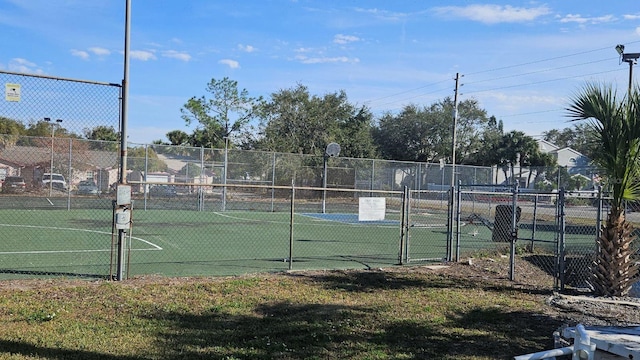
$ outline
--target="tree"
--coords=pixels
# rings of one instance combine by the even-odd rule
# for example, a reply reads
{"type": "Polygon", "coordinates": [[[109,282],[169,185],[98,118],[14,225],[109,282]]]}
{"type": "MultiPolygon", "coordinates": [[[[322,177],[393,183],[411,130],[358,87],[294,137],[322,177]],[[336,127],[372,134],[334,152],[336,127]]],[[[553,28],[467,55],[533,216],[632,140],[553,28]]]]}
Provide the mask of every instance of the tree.
{"type": "Polygon", "coordinates": [[[11,119],[4,117],[0,117],[0,148],[15,144],[18,139],[18,137],[25,134],[26,130],[24,126],[21,122],[11,119]]]}
{"type": "Polygon", "coordinates": [[[492,166],[497,164],[500,162],[498,150],[504,133],[502,120],[497,120],[495,116],[491,116],[482,131],[481,136],[481,141],[482,145],[475,154],[469,154],[468,164],[480,166],[492,166]]]}
{"type": "Polygon", "coordinates": [[[163,172],[168,170],[168,165],[162,160],[158,156],[155,150],[151,148],[137,147],[129,148],[128,153],[128,160],[127,169],[144,172],[146,167],[147,172],[163,172]]]}
{"type": "Polygon", "coordinates": [[[181,146],[190,145],[189,141],[190,139],[189,135],[185,132],[180,130],[175,130],[168,132],[166,135],[167,139],[170,141],[170,145],[174,145],[181,146]]]}
{"type": "Polygon", "coordinates": [[[531,167],[543,167],[555,164],[555,160],[551,155],[541,153],[537,141],[523,132],[515,130],[503,135],[496,152],[499,158],[499,162],[505,170],[508,165],[516,165],[520,168],[529,168],[530,170],[525,186],[528,187],[534,170],[531,167]]]}
{"type": "Polygon", "coordinates": [[[593,153],[597,151],[597,148],[594,148],[594,139],[595,135],[593,130],[587,124],[579,123],[571,127],[560,130],[554,129],[543,132],[544,140],[548,141],[561,148],[569,147],[581,153],[589,158],[593,157],[593,153]]]}
{"type": "Polygon", "coordinates": [[[202,173],[202,169],[199,165],[192,163],[188,163],[180,169],[178,173],[180,175],[181,175],[192,178],[197,177],[202,173]]]}
{"type": "MultiPolygon", "coordinates": [[[[416,105],[406,105],[398,115],[386,114],[379,120],[378,126],[374,131],[374,139],[382,158],[396,160],[435,162],[442,158],[451,158],[453,101],[448,97],[441,101],[433,103],[428,107],[420,107],[416,105]]],[[[470,99],[458,104],[458,116],[456,150],[456,163],[464,163],[470,160],[472,154],[477,153],[482,146],[478,130],[488,122],[486,111],[480,109],[476,100],[470,99]]]]}
{"type": "Polygon", "coordinates": [[[111,126],[97,126],[92,129],[84,129],[84,137],[89,140],[92,140],[89,145],[91,149],[98,150],[115,151],[119,148],[120,134],[111,126]]]}
{"type": "Polygon", "coordinates": [[[211,99],[204,96],[199,98],[193,97],[181,108],[182,117],[188,126],[194,123],[198,123],[198,136],[194,136],[198,144],[191,143],[195,146],[216,147],[220,148],[225,146],[225,142],[231,137],[239,134],[256,115],[257,105],[261,102],[261,98],[249,97],[247,89],[239,90],[237,82],[226,77],[221,80],[212,79],[208,84],[206,90],[212,95],[211,99]]]}
{"type": "Polygon", "coordinates": [[[120,140],[120,134],[111,126],[97,126],[92,129],[84,129],[84,134],[85,138],[91,140],[110,141],[115,142],[120,140]]]}
{"type": "Polygon", "coordinates": [[[271,95],[270,101],[265,102],[261,108],[261,122],[260,137],[253,142],[253,147],[260,150],[294,153],[299,153],[322,156],[328,144],[335,141],[341,145],[341,156],[350,157],[362,157],[373,156],[375,152],[370,133],[372,116],[368,109],[364,107],[358,108],[347,101],[347,94],[343,91],[326,94],[322,96],[311,95],[305,86],[298,84],[295,88],[281,90],[271,95]]]}
{"type": "Polygon", "coordinates": [[[592,160],[601,170],[611,194],[610,206],[601,234],[597,239],[598,250],[593,265],[595,291],[598,295],[611,296],[625,296],[635,282],[639,267],[632,258],[634,251],[632,244],[635,238],[632,224],[626,220],[623,200],[636,200],[640,198],[640,183],[637,179],[640,174],[640,93],[637,87],[633,89],[621,101],[611,86],[605,85],[588,84],[585,88],[572,98],[568,109],[568,117],[573,121],[589,120],[588,126],[594,132],[599,151],[592,154],[592,160]]]}

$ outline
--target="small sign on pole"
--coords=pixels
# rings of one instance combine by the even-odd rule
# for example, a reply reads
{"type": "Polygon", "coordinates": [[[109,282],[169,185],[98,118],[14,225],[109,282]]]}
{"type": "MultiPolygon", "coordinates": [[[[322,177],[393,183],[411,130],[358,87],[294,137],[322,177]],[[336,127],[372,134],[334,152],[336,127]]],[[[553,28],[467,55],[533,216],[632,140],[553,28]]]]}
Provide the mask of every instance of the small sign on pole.
{"type": "Polygon", "coordinates": [[[14,102],[18,102],[20,101],[21,93],[21,85],[19,84],[6,83],[5,86],[5,100],[7,101],[14,102]]]}

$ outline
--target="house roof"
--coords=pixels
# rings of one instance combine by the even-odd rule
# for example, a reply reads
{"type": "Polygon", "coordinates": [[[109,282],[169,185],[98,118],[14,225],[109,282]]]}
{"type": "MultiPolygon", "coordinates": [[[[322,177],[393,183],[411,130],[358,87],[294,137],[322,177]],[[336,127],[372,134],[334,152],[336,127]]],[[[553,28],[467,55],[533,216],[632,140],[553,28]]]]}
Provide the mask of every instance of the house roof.
{"type": "MultiPolygon", "coordinates": [[[[51,149],[47,147],[27,146],[10,146],[0,150],[0,162],[14,164],[21,167],[36,166],[50,163],[51,157],[51,149]]],[[[119,159],[117,152],[109,151],[88,150],[80,149],[82,150],[72,151],[73,166],[78,166],[82,165],[91,167],[104,169],[117,167],[119,159]]],[[[55,153],[56,159],[64,158],[68,158],[68,153],[55,153]]]]}
{"type": "Polygon", "coordinates": [[[538,143],[540,150],[544,153],[549,153],[559,149],[559,147],[552,143],[543,139],[535,139],[538,143]]]}

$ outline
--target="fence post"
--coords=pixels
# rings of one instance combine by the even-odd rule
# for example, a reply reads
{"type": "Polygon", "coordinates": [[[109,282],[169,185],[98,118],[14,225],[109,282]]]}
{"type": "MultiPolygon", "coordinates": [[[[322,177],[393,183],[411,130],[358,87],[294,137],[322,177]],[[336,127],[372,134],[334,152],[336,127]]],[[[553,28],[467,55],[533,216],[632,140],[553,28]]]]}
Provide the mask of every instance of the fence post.
{"type": "Polygon", "coordinates": [[[409,261],[408,251],[409,245],[409,209],[410,199],[409,190],[407,186],[403,186],[403,191],[401,205],[401,223],[399,249],[399,264],[402,265],[409,261]]]}
{"type": "Polygon", "coordinates": [[[294,179],[292,179],[291,186],[291,192],[290,215],[290,221],[289,242],[289,246],[288,269],[292,271],[293,257],[293,242],[294,218],[295,210],[294,212],[295,196],[295,186],[294,179]]]}
{"type": "Polygon", "coordinates": [[[457,189],[457,201],[455,209],[455,216],[454,218],[456,222],[456,232],[455,230],[456,235],[455,240],[456,238],[455,245],[455,261],[458,262],[460,255],[460,235],[461,221],[460,217],[461,211],[462,196],[461,189],[461,180],[458,180],[457,189]]]}
{"type": "Polygon", "coordinates": [[[534,253],[534,245],[536,232],[537,222],[537,211],[539,198],[539,194],[535,194],[534,199],[533,216],[532,225],[531,240],[529,252],[534,253]]]}
{"type": "Polygon", "coordinates": [[[448,212],[447,227],[446,250],[446,261],[452,261],[453,232],[454,204],[455,194],[455,190],[454,186],[451,186],[448,193],[449,197],[448,202],[448,212]]]}
{"type": "Polygon", "coordinates": [[[147,205],[148,193],[149,185],[147,184],[148,178],[147,176],[148,172],[148,162],[149,158],[148,153],[148,144],[145,144],[145,148],[144,169],[144,175],[143,194],[143,198],[144,208],[145,212],[147,209],[147,205]]]}
{"type": "Polygon", "coordinates": [[[603,197],[602,186],[600,185],[598,186],[597,203],[596,225],[596,236],[598,239],[601,235],[602,229],[602,219],[603,201],[603,197]]]}
{"type": "Polygon", "coordinates": [[[69,138],[69,157],[68,168],[67,189],[67,210],[71,210],[71,193],[73,176],[72,167],[72,138],[69,138]]]}
{"type": "Polygon", "coordinates": [[[558,274],[560,281],[560,291],[564,291],[565,285],[565,242],[566,225],[565,222],[565,205],[566,207],[565,198],[565,189],[561,188],[559,192],[558,202],[559,206],[559,238],[557,250],[558,250],[557,254],[558,274]]]}
{"type": "Polygon", "coordinates": [[[272,157],[272,171],[271,178],[272,176],[271,183],[271,212],[274,212],[275,194],[275,186],[276,166],[276,154],[277,153],[273,152],[272,157]]]}
{"type": "Polygon", "coordinates": [[[513,186],[512,205],[512,222],[510,242],[510,268],[509,275],[511,281],[515,280],[515,265],[516,247],[516,243],[518,235],[518,209],[517,205],[518,199],[518,182],[514,182],[513,186]]]}

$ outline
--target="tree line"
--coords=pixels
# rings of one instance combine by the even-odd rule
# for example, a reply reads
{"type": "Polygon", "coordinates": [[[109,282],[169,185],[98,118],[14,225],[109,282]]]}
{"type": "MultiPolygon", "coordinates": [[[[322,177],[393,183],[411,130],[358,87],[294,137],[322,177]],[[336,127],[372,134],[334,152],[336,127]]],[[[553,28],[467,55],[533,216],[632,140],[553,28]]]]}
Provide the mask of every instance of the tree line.
{"type": "MultiPolygon", "coordinates": [[[[291,88],[278,90],[266,98],[250,96],[246,89],[240,89],[236,81],[226,77],[220,80],[212,79],[206,86],[207,95],[191,97],[180,110],[185,126],[196,127],[189,133],[178,129],[167,132],[165,140],[155,140],[153,144],[161,144],[213,148],[229,148],[306,154],[322,156],[328,143],[335,142],[341,145],[340,156],[356,158],[377,158],[402,161],[435,162],[443,161],[449,163],[451,158],[453,100],[448,97],[428,105],[407,104],[398,113],[386,112],[376,117],[367,106],[352,104],[343,90],[319,95],[311,94],[306,86],[299,84],[291,88]]],[[[548,154],[541,153],[535,139],[520,131],[504,132],[502,121],[488,115],[475,99],[467,99],[458,104],[456,164],[487,166],[496,165],[505,169],[512,164],[524,167],[552,166],[555,160],[548,154]]],[[[544,133],[544,139],[560,147],[570,147],[591,158],[593,143],[588,127],[582,123],[560,130],[551,130],[544,133]]],[[[42,120],[26,124],[0,116],[0,134],[37,137],[51,136],[50,124],[42,120]]],[[[63,126],[57,126],[55,136],[119,142],[119,134],[112,126],[98,126],[84,130],[82,134],[69,133],[63,126]]],[[[10,141],[5,137],[0,143],[10,141]]]]}
{"type": "MultiPolygon", "coordinates": [[[[337,142],[342,146],[341,156],[357,158],[378,158],[403,161],[435,162],[451,159],[453,100],[448,97],[428,105],[408,104],[397,113],[387,112],[376,118],[368,107],[351,103],[343,90],[322,95],[311,94],[306,86],[299,84],[291,88],[278,90],[265,99],[261,97],[251,97],[246,89],[239,90],[237,82],[226,77],[220,80],[212,79],[205,87],[210,96],[191,97],[180,110],[186,126],[197,125],[190,134],[182,130],[173,130],[166,134],[168,142],[157,140],[153,143],[160,144],[222,148],[226,146],[255,150],[322,155],[330,142],[337,142]]],[[[456,149],[457,163],[482,166],[512,164],[519,160],[521,166],[544,166],[552,160],[540,152],[535,139],[520,131],[504,132],[502,121],[488,115],[475,99],[467,99],[458,104],[458,119],[456,149]]],[[[579,124],[569,128],[545,132],[543,138],[561,147],[569,146],[589,157],[588,130],[586,126],[579,124]]]]}

